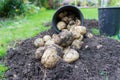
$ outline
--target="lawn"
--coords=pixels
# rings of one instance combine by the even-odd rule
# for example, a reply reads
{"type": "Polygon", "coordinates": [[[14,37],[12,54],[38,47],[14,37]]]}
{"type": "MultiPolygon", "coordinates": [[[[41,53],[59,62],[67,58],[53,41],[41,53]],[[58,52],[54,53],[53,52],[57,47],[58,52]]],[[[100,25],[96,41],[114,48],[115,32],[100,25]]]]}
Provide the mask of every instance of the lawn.
{"type": "MultiPolygon", "coordinates": [[[[31,15],[24,17],[22,16],[18,17],[17,16],[15,20],[8,19],[4,21],[0,21],[0,57],[3,57],[5,54],[7,50],[8,49],[15,46],[16,41],[21,40],[26,40],[24,39],[32,37],[38,34],[39,32],[44,31],[50,28],[48,27],[43,26],[43,23],[47,22],[51,22],[52,18],[52,17],[54,14],[55,10],[47,10],[45,11],[40,11],[39,13],[31,15]]],[[[94,19],[98,20],[98,12],[96,8],[83,8],[79,9],[81,10],[83,14],[85,19],[94,19]]],[[[6,70],[7,69],[6,66],[4,70],[4,67],[3,69],[4,65],[1,64],[0,67],[0,74],[6,70]]]]}

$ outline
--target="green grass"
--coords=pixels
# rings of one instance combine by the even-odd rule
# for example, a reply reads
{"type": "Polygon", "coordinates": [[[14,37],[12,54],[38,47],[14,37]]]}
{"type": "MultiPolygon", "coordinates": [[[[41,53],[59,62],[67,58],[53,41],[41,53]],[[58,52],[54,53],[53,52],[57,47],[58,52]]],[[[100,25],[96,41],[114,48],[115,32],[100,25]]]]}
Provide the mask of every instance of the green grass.
{"type": "Polygon", "coordinates": [[[91,29],[91,30],[94,35],[99,35],[100,34],[98,29],[94,28],[91,29]]]}
{"type": "Polygon", "coordinates": [[[98,9],[96,8],[80,8],[80,9],[82,12],[85,19],[94,19],[98,20],[98,9]]]}

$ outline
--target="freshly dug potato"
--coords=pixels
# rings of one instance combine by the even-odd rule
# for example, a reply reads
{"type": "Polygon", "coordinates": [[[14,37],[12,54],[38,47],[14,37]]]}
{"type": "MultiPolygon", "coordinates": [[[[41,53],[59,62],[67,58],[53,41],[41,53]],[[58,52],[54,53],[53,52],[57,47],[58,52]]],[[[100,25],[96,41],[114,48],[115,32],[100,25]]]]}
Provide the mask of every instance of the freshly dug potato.
{"type": "Polygon", "coordinates": [[[72,49],[69,49],[64,51],[65,52],[63,56],[63,60],[68,63],[71,63],[77,60],[78,58],[79,60],[79,54],[76,50],[72,49]]]}
{"type": "Polygon", "coordinates": [[[41,59],[41,63],[45,66],[44,67],[48,68],[52,68],[56,66],[56,65],[59,60],[59,58],[57,54],[57,50],[54,48],[47,48],[44,53],[41,59]]]}
{"type": "Polygon", "coordinates": [[[81,35],[79,30],[75,27],[77,26],[74,26],[70,28],[70,32],[72,32],[74,36],[75,40],[76,39],[80,38],[81,35]]]}
{"type": "Polygon", "coordinates": [[[75,34],[76,31],[77,35],[80,34],[84,35],[87,31],[86,32],[86,27],[82,26],[75,26],[75,27],[70,29],[71,32],[75,34]]]}
{"type": "Polygon", "coordinates": [[[52,39],[48,40],[45,44],[45,46],[49,46],[50,45],[55,44],[54,40],[52,39]]]}
{"type": "Polygon", "coordinates": [[[93,36],[93,34],[89,32],[88,33],[87,32],[85,36],[89,38],[92,38],[93,36]]]}
{"type": "Polygon", "coordinates": [[[69,22],[73,20],[72,19],[71,17],[68,17],[68,20],[69,22]]]}
{"type": "Polygon", "coordinates": [[[83,41],[77,40],[78,39],[74,40],[71,46],[73,49],[80,49],[82,47],[83,41]]]}
{"type": "Polygon", "coordinates": [[[69,25],[74,25],[75,23],[74,19],[73,21],[72,19],[69,23],[69,25]]]}
{"type": "Polygon", "coordinates": [[[68,30],[72,29],[77,25],[69,25],[68,23],[67,28],[68,30]]]}
{"type": "Polygon", "coordinates": [[[82,41],[84,37],[84,36],[80,34],[80,37],[77,39],[80,41],[82,41]]]}
{"type": "Polygon", "coordinates": [[[61,12],[58,16],[61,20],[64,16],[64,13],[61,12]]]}
{"type": "Polygon", "coordinates": [[[62,20],[63,21],[66,23],[70,22],[68,21],[68,17],[63,17],[62,20]]]}
{"type": "Polygon", "coordinates": [[[60,42],[60,38],[57,34],[53,34],[52,36],[52,40],[53,40],[55,44],[59,44],[60,42]]]}
{"type": "Polygon", "coordinates": [[[37,59],[41,59],[42,56],[45,50],[45,47],[40,47],[36,50],[35,55],[36,60],[37,59]]]}
{"type": "Polygon", "coordinates": [[[52,44],[52,45],[47,46],[47,48],[53,48],[57,50],[57,55],[61,56],[62,57],[63,48],[60,46],[56,44],[52,44]]]}
{"type": "Polygon", "coordinates": [[[79,33],[83,35],[86,34],[87,30],[86,32],[86,27],[82,26],[77,26],[77,29],[81,32],[79,33]]]}
{"type": "Polygon", "coordinates": [[[62,30],[62,29],[66,28],[66,23],[62,21],[61,21],[57,23],[57,26],[58,30],[62,30]]]}
{"type": "Polygon", "coordinates": [[[62,31],[60,34],[59,32],[60,41],[59,46],[60,44],[63,48],[64,47],[71,45],[71,44],[73,41],[74,40],[72,32],[68,31],[69,30],[66,30],[62,31]]]}
{"type": "Polygon", "coordinates": [[[73,20],[75,19],[75,15],[72,13],[69,14],[71,15],[67,16],[73,20]]]}
{"type": "Polygon", "coordinates": [[[45,46],[43,45],[45,44],[43,39],[42,38],[38,38],[34,41],[34,45],[37,47],[45,46]]]}
{"type": "Polygon", "coordinates": [[[63,12],[62,12],[57,16],[61,19],[67,15],[67,12],[65,11],[63,12]]]}
{"type": "Polygon", "coordinates": [[[78,27],[79,26],[81,25],[81,21],[78,19],[76,19],[75,23],[78,27]]]}
{"type": "Polygon", "coordinates": [[[43,39],[45,42],[51,39],[51,36],[49,35],[45,35],[43,38],[43,39]]]}

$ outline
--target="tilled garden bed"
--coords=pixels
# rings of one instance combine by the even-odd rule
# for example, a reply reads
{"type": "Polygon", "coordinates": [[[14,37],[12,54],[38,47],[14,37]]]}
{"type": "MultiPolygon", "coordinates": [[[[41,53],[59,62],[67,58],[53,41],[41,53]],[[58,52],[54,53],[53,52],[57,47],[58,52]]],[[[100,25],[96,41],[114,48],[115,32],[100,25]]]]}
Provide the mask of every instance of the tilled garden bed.
{"type": "MultiPolygon", "coordinates": [[[[79,50],[78,51],[80,55],[80,58],[75,62],[71,64],[69,64],[61,60],[58,62],[55,68],[49,69],[45,68],[40,62],[39,60],[35,59],[34,54],[37,48],[35,47],[33,43],[36,38],[41,37],[42,37],[47,34],[50,35],[54,34],[56,32],[52,29],[49,30],[44,32],[42,32],[35,37],[27,39],[17,46],[15,48],[8,50],[7,54],[5,57],[6,64],[9,68],[9,69],[5,74],[6,79],[11,80],[120,80],[120,42],[117,41],[109,38],[99,36],[95,36],[92,38],[84,38],[84,42],[82,48],[79,50]],[[99,45],[102,45],[100,48],[99,45]]],[[[86,28],[87,26],[88,32],[91,28],[95,27],[96,29],[98,25],[98,22],[94,20],[86,20],[85,23],[86,28]]]]}

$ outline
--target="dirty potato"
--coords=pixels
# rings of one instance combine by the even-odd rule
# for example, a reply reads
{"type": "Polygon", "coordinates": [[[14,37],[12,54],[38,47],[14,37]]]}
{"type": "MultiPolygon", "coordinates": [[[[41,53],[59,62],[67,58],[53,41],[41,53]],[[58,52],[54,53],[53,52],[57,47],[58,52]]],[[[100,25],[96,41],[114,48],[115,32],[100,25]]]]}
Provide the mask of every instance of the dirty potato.
{"type": "Polygon", "coordinates": [[[68,21],[68,17],[63,17],[62,20],[63,21],[66,23],[70,22],[68,21]]]}
{"type": "Polygon", "coordinates": [[[76,19],[75,23],[78,27],[79,26],[81,25],[81,21],[78,19],[76,19]]]}
{"type": "Polygon", "coordinates": [[[62,57],[62,55],[63,47],[60,46],[56,44],[52,44],[52,45],[47,46],[47,48],[53,48],[57,50],[57,55],[62,57]]]}
{"type": "Polygon", "coordinates": [[[43,39],[45,42],[51,39],[51,36],[49,35],[45,35],[43,38],[43,39]]]}
{"type": "Polygon", "coordinates": [[[34,45],[37,47],[45,46],[43,45],[45,44],[43,39],[42,38],[38,38],[34,41],[34,45]]]}
{"type": "Polygon", "coordinates": [[[79,36],[78,40],[82,41],[84,37],[84,36],[80,34],[80,38],[79,36]]]}
{"type": "Polygon", "coordinates": [[[93,34],[89,32],[84,35],[88,38],[92,38],[93,36],[93,34]]]}
{"type": "Polygon", "coordinates": [[[67,28],[68,30],[72,29],[77,25],[69,25],[68,23],[67,28]]]}
{"type": "Polygon", "coordinates": [[[46,43],[45,41],[45,46],[48,46],[56,43],[53,41],[55,40],[52,39],[48,40],[46,43]]]}
{"type": "Polygon", "coordinates": [[[79,60],[79,54],[76,50],[72,49],[67,49],[69,50],[63,51],[65,52],[63,56],[63,60],[68,63],[71,63],[77,60],[78,58],[79,60]]]}
{"type": "Polygon", "coordinates": [[[79,33],[83,35],[86,34],[87,30],[86,32],[86,27],[82,26],[77,26],[77,29],[81,32],[79,33]]]}
{"type": "Polygon", "coordinates": [[[45,48],[46,47],[40,47],[36,50],[35,55],[36,60],[37,59],[41,59],[42,56],[44,52],[45,48]]]}
{"type": "Polygon", "coordinates": [[[53,40],[55,44],[59,44],[60,42],[60,38],[57,34],[53,34],[52,36],[52,40],[53,40]]]}
{"type": "Polygon", "coordinates": [[[59,45],[61,45],[63,47],[69,46],[73,41],[74,40],[72,32],[68,31],[69,30],[65,30],[63,31],[59,34],[60,38],[60,42],[59,45]]]}
{"type": "Polygon", "coordinates": [[[70,32],[74,33],[73,34],[75,39],[81,38],[80,37],[81,35],[79,30],[75,27],[77,26],[72,27],[70,28],[70,32]]]}
{"type": "Polygon", "coordinates": [[[61,19],[67,15],[67,12],[65,11],[60,13],[59,13],[58,17],[61,19]]]}
{"type": "Polygon", "coordinates": [[[52,68],[56,66],[56,65],[59,60],[59,58],[57,54],[57,50],[54,48],[47,48],[44,53],[41,59],[41,63],[45,66],[44,67],[48,68],[52,68]]]}
{"type": "Polygon", "coordinates": [[[62,30],[62,29],[66,28],[66,23],[62,21],[61,21],[57,23],[57,26],[58,30],[62,30]]]}
{"type": "Polygon", "coordinates": [[[80,39],[75,39],[77,40],[74,40],[71,46],[73,49],[80,49],[82,47],[83,41],[78,40],[80,39]]]}

